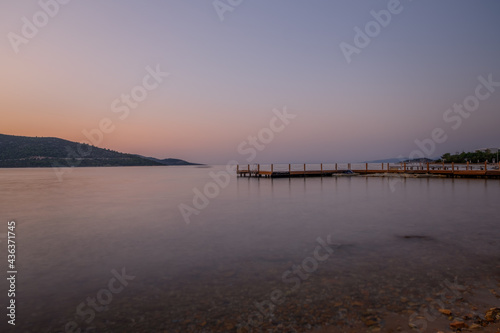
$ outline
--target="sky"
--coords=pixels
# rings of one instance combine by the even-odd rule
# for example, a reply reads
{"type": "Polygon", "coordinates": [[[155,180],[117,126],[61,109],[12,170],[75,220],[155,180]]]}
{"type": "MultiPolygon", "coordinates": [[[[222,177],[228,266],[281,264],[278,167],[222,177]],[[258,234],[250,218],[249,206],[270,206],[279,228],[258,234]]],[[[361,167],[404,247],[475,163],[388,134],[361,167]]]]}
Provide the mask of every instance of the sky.
{"type": "Polygon", "coordinates": [[[120,151],[162,158],[179,158],[194,162],[222,164],[234,159],[242,163],[305,163],[361,161],[398,157],[435,157],[447,152],[471,151],[482,147],[500,147],[500,39],[500,2],[496,0],[373,0],[367,1],[345,0],[152,0],[148,1],[116,0],[101,1],[93,0],[26,0],[0,2],[0,30],[4,37],[0,40],[0,134],[58,137],[120,151]]]}

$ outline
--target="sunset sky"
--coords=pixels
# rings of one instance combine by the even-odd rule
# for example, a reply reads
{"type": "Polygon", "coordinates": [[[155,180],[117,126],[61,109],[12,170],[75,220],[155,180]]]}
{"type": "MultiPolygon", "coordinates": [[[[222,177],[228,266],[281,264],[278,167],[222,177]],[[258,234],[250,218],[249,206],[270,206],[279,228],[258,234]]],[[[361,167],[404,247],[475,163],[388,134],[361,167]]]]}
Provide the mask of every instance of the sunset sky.
{"type": "Polygon", "coordinates": [[[414,140],[431,140],[433,129],[442,128],[447,138],[436,144],[432,157],[450,152],[500,146],[500,84],[478,87],[485,80],[500,82],[500,2],[496,0],[400,0],[363,1],[297,0],[219,0],[217,11],[212,0],[133,1],[129,0],[88,1],[74,0],[65,5],[51,0],[2,1],[0,5],[1,52],[0,111],[0,134],[56,137],[82,142],[87,140],[83,133],[98,129],[103,118],[112,121],[99,143],[100,147],[162,158],[180,158],[195,162],[222,164],[233,158],[244,163],[248,157],[237,150],[250,135],[256,135],[268,126],[274,116],[273,109],[285,110],[297,116],[264,147],[251,162],[265,163],[359,161],[406,156],[418,148],[414,140]],[[169,73],[159,84],[151,77],[147,82],[151,89],[143,100],[125,116],[123,95],[143,91],[143,78],[156,68],[169,73]],[[347,60],[340,44],[356,47],[356,26],[370,40],[347,60]],[[476,110],[464,116],[446,111],[465,101],[480,101],[476,110]],[[40,25],[35,32],[28,28],[34,21],[40,25]],[[44,6],[52,15],[41,13],[44,6]],[[481,99],[475,97],[479,88],[481,99]]]}

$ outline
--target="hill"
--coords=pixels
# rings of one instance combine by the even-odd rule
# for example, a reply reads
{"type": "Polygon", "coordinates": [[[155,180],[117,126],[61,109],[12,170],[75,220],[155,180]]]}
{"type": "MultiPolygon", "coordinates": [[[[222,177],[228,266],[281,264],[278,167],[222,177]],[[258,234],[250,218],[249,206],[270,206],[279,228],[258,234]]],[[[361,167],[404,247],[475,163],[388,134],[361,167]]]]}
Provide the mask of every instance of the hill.
{"type": "Polygon", "coordinates": [[[385,159],[375,160],[360,162],[361,163],[398,163],[405,159],[397,158],[388,158],[390,159],[385,159]]]}
{"type": "Polygon", "coordinates": [[[431,163],[435,161],[437,159],[421,158],[417,158],[410,160],[408,159],[402,162],[407,163],[431,163]]]}
{"type": "Polygon", "coordinates": [[[146,157],[146,158],[164,165],[175,166],[194,165],[203,165],[201,164],[188,162],[184,160],[171,158],[161,159],[159,159],[151,157],[146,157]]]}
{"type": "Polygon", "coordinates": [[[149,159],[139,155],[122,153],[108,149],[104,149],[89,145],[52,137],[29,137],[8,135],[0,134],[0,167],[6,168],[27,167],[88,167],[111,166],[153,166],[168,165],[165,163],[149,159]]]}
{"type": "Polygon", "coordinates": [[[377,160],[362,162],[363,163],[418,163],[422,162],[423,163],[432,162],[436,159],[422,158],[418,158],[410,160],[407,158],[388,158],[390,159],[385,159],[377,160]]]}

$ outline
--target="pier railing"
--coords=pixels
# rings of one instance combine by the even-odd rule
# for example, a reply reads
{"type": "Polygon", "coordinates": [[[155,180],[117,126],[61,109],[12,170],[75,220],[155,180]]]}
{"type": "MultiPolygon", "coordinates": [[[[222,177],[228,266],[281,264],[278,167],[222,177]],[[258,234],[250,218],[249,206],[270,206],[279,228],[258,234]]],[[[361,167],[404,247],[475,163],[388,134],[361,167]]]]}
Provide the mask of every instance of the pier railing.
{"type": "Polygon", "coordinates": [[[318,176],[346,173],[368,174],[383,173],[435,174],[470,175],[478,175],[485,174],[495,175],[500,174],[500,163],[447,163],[408,163],[402,162],[400,163],[330,163],[308,164],[250,164],[237,166],[237,175],[241,176],[256,177],[318,176]]]}

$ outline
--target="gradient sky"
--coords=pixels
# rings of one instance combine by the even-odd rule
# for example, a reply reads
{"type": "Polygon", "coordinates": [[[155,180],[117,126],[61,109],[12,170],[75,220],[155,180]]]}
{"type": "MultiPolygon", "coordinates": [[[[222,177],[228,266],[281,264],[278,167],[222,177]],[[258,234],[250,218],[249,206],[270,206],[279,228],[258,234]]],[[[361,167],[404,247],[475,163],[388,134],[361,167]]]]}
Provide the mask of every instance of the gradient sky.
{"type": "Polygon", "coordinates": [[[500,146],[500,86],[455,130],[442,119],[445,111],[474,93],[479,76],[491,76],[500,83],[500,2],[496,0],[483,1],[445,0],[401,0],[402,9],[348,64],[339,45],[344,42],[354,45],[355,27],[363,29],[373,18],[369,11],[387,9],[389,1],[245,0],[220,20],[211,0],[132,1],[126,0],[75,0],[59,7],[59,12],[15,53],[8,38],[10,31],[22,36],[23,16],[31,20],[41,8],[37,0],[19,1],[2,1],[0,5],[1,53],[0,108],[1,112],[0,133],[30,136],[52,136],[81,142],[85,140],[82,131],[98,128],[101,119],[110,118],[116,129],[103,135],[101,147],[162,158],[171,157],[206,163],[222,164],[231,159],[246,161],[236,148],[250,135],[255,135],[269,124],[273,109],[286,109],[297,117],[264,148],[252,162],[265,163],[359,161],[404,156],[417,149],[415,141],[430,138],[433,128],[443,128],[449,139],[436,145],[435,156],[450,152],[500,146]],[[147,66],[157,66],[171,75],[122,121],[111,109],[112,102],[142,82],[147,66]]]}

